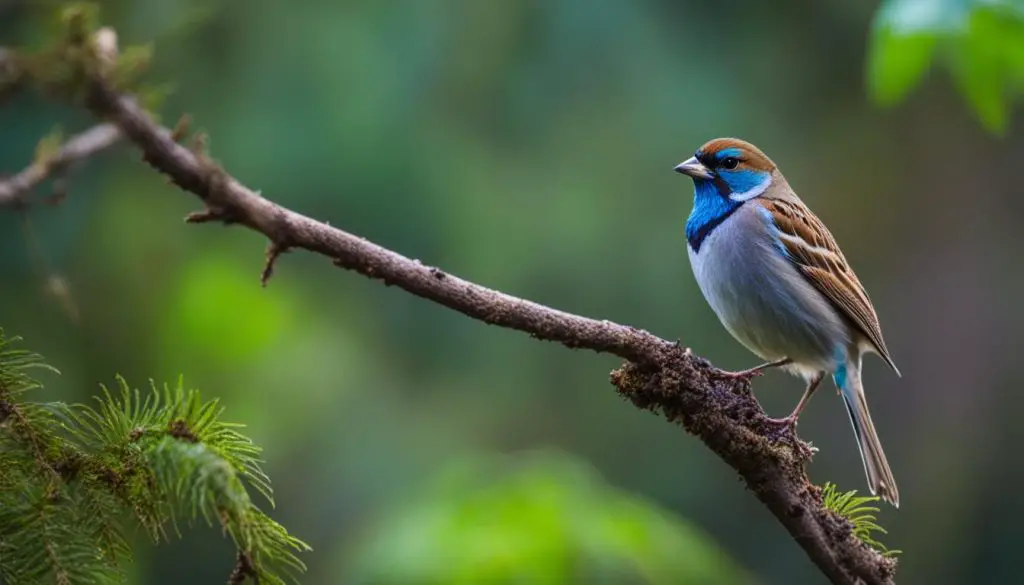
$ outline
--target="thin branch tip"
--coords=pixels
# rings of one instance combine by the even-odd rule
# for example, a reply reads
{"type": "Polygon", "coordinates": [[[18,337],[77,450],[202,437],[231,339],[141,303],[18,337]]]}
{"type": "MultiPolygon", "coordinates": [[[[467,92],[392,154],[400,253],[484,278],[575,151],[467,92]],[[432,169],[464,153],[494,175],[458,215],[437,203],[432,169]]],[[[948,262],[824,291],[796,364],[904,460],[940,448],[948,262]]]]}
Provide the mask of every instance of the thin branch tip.
{"type": "Polygon", "coordinates": [[[289,247],[272,240],[267,246],[265,255],[266,257],[264,267],[262,271],[260,280],[261,286],[266,287],[273,275],[276,262],[280,255],[288,251],[289,247]]]}
{"type": "Polygon", "coordinates": [[[186,215],[184,219],[185,223],[191,223],[196,224],[213,222],[222,220],[222,213],[210,208],[203,209],[205,210],[195,212],[191,212],[186,215]]]}
{"type": "Polygon", "coordinates": [[[93,47],[95,54],[100,60],[106,71],[112,69],[116,63],[119,51],[118,46],[118,36],[115,30],[109,26],[104,26],[97,30],[93,36],[93,47]]]}
{"type": "MultiPolygon", "coordinates": [[[[66,188],[66,173],[70,167],[105,151],[119,143],[123,136],[117,126],[107,123],[101,123],[72,137],[51,149],[47,147],[42,155],[37,154],[36,159],[23,170],[17,174],[0,179],[0,206],[7,205],[22,209],[27,203],[28,196],[41,184],[48,179],[55,179],[53,199],[60,199],[66,188]]],[[[44,138],[41,143],[48,139],[44,138]]]]}
{"type": "Polygon", "coordinates": [[[248,578],[252,579],[254,583],[258,585],[259,580],[258,575],[251,557],[248,553],[242,551],[238,551],[236,559],[236,563],[227,581],[228,585],[242,585],[248,578]]]}
{"type": "Polygon", "coordinates": [[[235,213],[225,208],[216,206],[210,206],[200,211],[192,212],[188,213],[184,219],[185,223],[198,224],[215,222],[219,222],[225,225],[230,225],[238,222],[237,217],[235,213]]]}
{"type": "Polygon", "coordinates": [[[187,136],[192,123],[191,116],[186,113],[181,115],[173,128],[171,132],[171,139],[179,143],[187,136]]]}
{"type": "Polygon", "coordinates": [[[192,135],[191,139],[189,140],[188,147],[196,156],[204,158],[208,157],[209,149],[209,138],[207,133],[203,131],[199,131],[192,135]]]}

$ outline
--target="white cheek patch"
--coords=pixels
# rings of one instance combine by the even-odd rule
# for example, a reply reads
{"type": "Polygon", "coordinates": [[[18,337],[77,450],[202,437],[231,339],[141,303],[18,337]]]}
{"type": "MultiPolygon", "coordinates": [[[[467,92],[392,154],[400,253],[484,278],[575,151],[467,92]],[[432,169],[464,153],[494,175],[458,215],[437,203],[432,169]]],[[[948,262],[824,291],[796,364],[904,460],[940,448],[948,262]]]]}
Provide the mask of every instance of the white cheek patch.
{"type": "Polygon", "coordinates": [[[736,202],[744,202],[763,194],[772,183],[772,178],[770,174],[766,174],[765,178],[758,184],[743,192],[730,194],[729,199],[736,202]]]}

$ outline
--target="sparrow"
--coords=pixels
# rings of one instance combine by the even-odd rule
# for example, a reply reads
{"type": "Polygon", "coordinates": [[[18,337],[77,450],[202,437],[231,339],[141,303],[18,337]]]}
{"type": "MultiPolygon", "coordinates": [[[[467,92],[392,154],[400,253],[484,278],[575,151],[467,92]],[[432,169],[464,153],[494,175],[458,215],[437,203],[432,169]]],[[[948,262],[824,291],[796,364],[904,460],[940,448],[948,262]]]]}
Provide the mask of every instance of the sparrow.
{"type": "Polygon", "coordinates": [[[771,421],[792,426],[825,376],[830,374],[848,410],[871,493],[899,508],[899,493],[868,410],[861,377],[862,357],[870,352],[879,356],[900,376],[882,337],[879,321],[868,295],[825,225],[798,197],[775,164],[756,146],[735,138],[717,138],[706,143],[673,170],[693,178],[694,204],[685,227],[690,263],[701,292],[723,325],[739,342],[767,363],[742,371],[725,373],[728,377],[748,379],[776,366],[806,380],[806,389],[790,416],[771,421]]]}

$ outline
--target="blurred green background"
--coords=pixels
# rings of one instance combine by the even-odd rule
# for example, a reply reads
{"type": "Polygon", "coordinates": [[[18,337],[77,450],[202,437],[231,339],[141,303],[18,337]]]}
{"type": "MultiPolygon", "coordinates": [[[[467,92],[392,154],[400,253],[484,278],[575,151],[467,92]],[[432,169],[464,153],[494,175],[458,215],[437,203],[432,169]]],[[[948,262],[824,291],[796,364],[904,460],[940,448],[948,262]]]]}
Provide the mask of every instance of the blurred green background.
{"type": "MultiPolygon", "coordinates": [[[[1024,80],[1024,39],[1019,2],[956,0],[843,1],[482,0],[125,0],[105,2],[103,16],[125,43],[155,42],[153,78],[176,86],[161,110],[170,123],[185,111],[211,135],[212,153],[240,180],[282,204],[479,283],[572,312],[632,324],[687,345],[724,368],[739,369],[757,362],[718,323],[697,290],[687,262],[683,229],[693,187],[670,169],[709,138],[734,134],[761,146],[833,232],[873,298],[902,380],[872,357],[864,374],[872,411],[904,498],[901,510],[882,509],[886,543],[901,550],[900,583],[1009,583],[1018,576],[1024,476],[1020,348],[1024,342],[1021,167],[1024,145],[1010,112],[1024,80]]],[[[607,381],[617,359],[567,349],[483,324],[299,252],[284,257],[269,288],[258,287],[264,241],[246,230],[188,226],[180,220],[197,202],[170,187],[122,146],[77,172],[62,206],[31,211],[28,232],[17,213],[0,211],[0,324],[64,372],[44,379],[48,398],[84,402],[118,372],[137,385],[178,377],[216,397],[262,446],[277,491],[276,519],[313,546],[305,583],[822,583],[824,579],[773,517],[745,490],[734,472],[681,430],[622,402],[607,381]],[[46,291],[51,275],[62,277],[71,294],[61,300],[46,291]]],[[[199,528],[167,546],[141,549],[132,583],[223,582],[234,563],[230,546],[216,530],[199,528]]],[[[821,450],[808,471],[815,482],[865,491],[862,467],[841,401],[823,391],[801,418],[800,434],[821,450]]],[[[0,106],[0,172],[15,172],[29,162],[38,139],[59,123],[69,132],[87,127],[89,118],[29,93],[0,106]]],[[[37,45],[45,40],[57,3],[0,0],[0,45],[37,45]]],[[[772,372],[754,385],[760,400],[776,416],[789,412],[802,390],[800,381],[772,372]]]]}

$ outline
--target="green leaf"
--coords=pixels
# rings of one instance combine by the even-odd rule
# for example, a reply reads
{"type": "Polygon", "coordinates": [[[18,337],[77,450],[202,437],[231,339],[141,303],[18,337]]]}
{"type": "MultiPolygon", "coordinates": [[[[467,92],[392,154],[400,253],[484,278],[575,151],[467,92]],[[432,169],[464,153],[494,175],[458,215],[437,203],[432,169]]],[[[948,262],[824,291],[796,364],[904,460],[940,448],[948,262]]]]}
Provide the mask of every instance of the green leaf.
{"type": "Polygon", "coordinates": [[[1021,84],[1024,79],[1024,9],[1009,2],[978,2],[978,7],[971,15],[967,32],[959,40],[952,61],[954,77],[976,114],[987,129],[1000,134],[1005,131],[1008,120],[1010,103],[1024,88],[1021,84]]]}
{"type": "Polygon", "coordinates": [[[934,51],[938,40],[962,27],[967,14],[965,3],[960,0],[889,0],[877,12],[872,26],[868,57],[867,78],[870,96],[880,105],[892,105],[902,100],[921,79],[931,64],[934,51]]]}
{"type": "Polygon", "coordinates": [[[985,42],[979,43],[976,37],[968,35],[958,40],[957,47],[950,61],[950,68],[955,83],[984,127],[991,132],[1002,134],[1006,129],[1008,114],[1008,97],[1005,93],[997,62],[987,55],[985,42]]]}
{"type": "Polygon", "coordinates": [[[868,62],[868,87],[871,98],[880,105],[889,106],[900,102],[921,79],[929,68],[936,43],[936,36],[928,33],[901,35],[887,27],[876,32],[870,44],[868,62]]]}
{"type": "Polygon", "coordinates": [[[1020,0],[888,0],[876,13],[869,45],[866,76],[869,95],[876,104],[887,106],[901,102],[921,80],[934,60],[941,60],[951,73],[954,84],[983,126],[992,133],[1002,134],[1008,126],[1010,106],[1024,89],[1024,3],[1020,0]]]}

